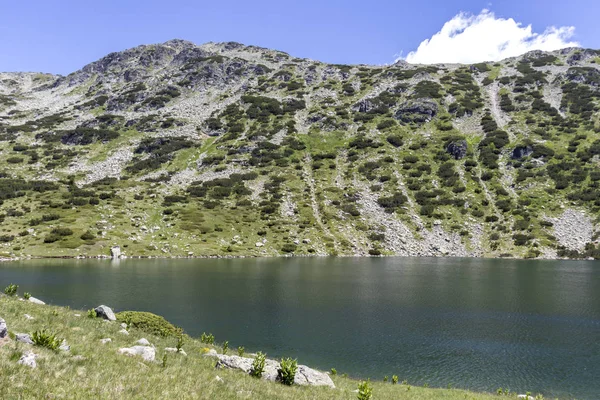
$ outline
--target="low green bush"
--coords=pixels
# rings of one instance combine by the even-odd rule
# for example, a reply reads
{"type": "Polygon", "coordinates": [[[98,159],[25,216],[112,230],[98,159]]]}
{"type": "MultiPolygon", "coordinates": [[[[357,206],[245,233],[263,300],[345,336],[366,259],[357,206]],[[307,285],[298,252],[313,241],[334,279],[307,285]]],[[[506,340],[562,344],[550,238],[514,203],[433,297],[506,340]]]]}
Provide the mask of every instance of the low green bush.
{"type": "Polygon", "coordinates": [[[261,378],[264,372],[266,359],[266,355],[261,352],[258,352],[253,362],[251,372],[250,370],[250,375],[257,378],[261,378]]]}
{"type": "Polygon", "coordinates": [[[4,289],[4,293],[8,296],[14,296],[17,294],[18,288],[19,286],[14,284],[10,284],[4,289]]]}
{"type": "Polygon", "coordinates": [[[129,311],[124,311],[116,314],[117,321],[124,322],[130,327],[134,327],[150,334],[153,334],[165,337],[172,336],[178,336],[182,334],[182,329],[171,324],[161,316],[149,312],[129,311]]]}
{"type": "Polygon", "coordinates": [[[33,332],[31,337],[34,344],[38,346],[47,348],[48,349],[56,351],[60,347],[61,340],[56,337],[56,335],[49,332],[44,329],[33,332]]]}
{"type": "Polygon", "coordinates": [[[297,359],[286,358],[281,360],[280,364],[280,368],[278,370],[278,379],[284,384],[290,386],[294,383],[294,379],[297,371],[297,359]]]}
{"type": "Polygon", "coordinates": [[[369,382],[370,381],[363,381],[359,383],[358,388],[358,394],[357,396],[358,400],[369,400],[373,399],[373,389],[369,382]]]}

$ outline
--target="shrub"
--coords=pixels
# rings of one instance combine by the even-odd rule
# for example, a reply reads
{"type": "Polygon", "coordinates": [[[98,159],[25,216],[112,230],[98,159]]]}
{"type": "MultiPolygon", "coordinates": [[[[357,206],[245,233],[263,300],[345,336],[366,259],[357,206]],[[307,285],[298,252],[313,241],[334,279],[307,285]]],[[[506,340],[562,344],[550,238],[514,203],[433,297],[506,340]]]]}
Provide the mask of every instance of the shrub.
{"type": "Polygon", "coordinates": [[[88,318],[92,318],[92,319],[97,317],[97,311],[96,313],[95,309],[92,309],[88,310],[87,314],[88,318]]]}
{"type": "Polygon", "coordinates": [[[223,344],[222,350],[223,348],[223,354],[225,355],[227,352],[229,348],[229,342],[227,341],[226,340],[223,344]]]}
{"type": "Polygon", "coordinates": [[[25,292],[23,295],[23,298],[27,300],[29,300],[31,298],[31,294],[29,292],[25,292]]]}
{"type": "Polygon", "coordinates": [[[266,359],[266,355],[261,352],[258,352],[253,362],[252,367],[250,373],[250,375],[257,378],[261,378],[264,372],[266,359]]]}
{"type": "Polygon", "coordinates": [[[397,384],[399,380],[397,375],[393,375],[392,378],[392,384],[397,384]]]}
{"type": "Polygon", "coordinates": [[[10,284],[4,289],[4,293],[8,296],[14,296],[17,294],[18,288],[19,286],[14,284],[10,284]]]}
{"type": "Polygon", "coordinates": [[[210,334],[206,334],[204,331],[201,336],[201,343],[210,344],[214,344],[215,339],[213,334],[209,333],[210,334]]]}
{"type": "Polygon", "coordinates": [[[80,236],[81,239],[87,241],[96,239],[95,238],[95,236],[90,232],[88,231],[86,232],[80,236]]]}
{"type": "Polygon", "coordinates": [[[297,359],[286,358],[281,360],[280,364],[280,368],[278,370],[278,379],[284,384],[290,386],[294,383],[294,379],[297,371],[297,359]]]}
{"type": "Polygon", "coordinates": [[[56,335],[52,334],[44,329],[33,332],[31,337],[34,344],[38,346],[44,347],[51,350],[56,350],[60,347],[61,340],[56,337],[56,335]]]}
{"type": "Polygon", "coordinates": [[[337,371],[336,368],[331,368],[330,373],[331,371],[331,375],[337,375],[337,371]]]}
{"type": "Polygon", "coordinates": [[[358,394],[357,396],[358,400],[371,400],[373,397],[373,391],[372,387],[369,382],[370,381],[364,381],[359,383],[358,388],[358,394]]]}
{"type": "Polygon", "coordinates": [[[125,322],[128,326],[132,326],[143,331],[148,333],[165,337],[174,336],[178,336],[182,334],[182,329],[173,325],[167,321],[161,316],[149,312],[129,311],[124,311],[116,314],[117,321],[125,322]]]}
{"type": "Polygon", "coordinates": [[[61,228],[56,228],[51,231],[52,236],[53,235],[57,235],[62,237],[66,236],[70,236],[73,235],[73,231],[69,228],[59,227],[61,228]]]}
{"type": "Polygon", "coordinates": [[[286,253],[292,253],[296,250],[297,246],[295,244],[289,243],[287,243],[282,245],[282,251],[286,253]]]}
{"type": "Polygon", "coordinates": [[[243,346],[239,346],[237,349],[238,356],[243,357],[243,356],[245,352],[245,348],[243,346]]]}

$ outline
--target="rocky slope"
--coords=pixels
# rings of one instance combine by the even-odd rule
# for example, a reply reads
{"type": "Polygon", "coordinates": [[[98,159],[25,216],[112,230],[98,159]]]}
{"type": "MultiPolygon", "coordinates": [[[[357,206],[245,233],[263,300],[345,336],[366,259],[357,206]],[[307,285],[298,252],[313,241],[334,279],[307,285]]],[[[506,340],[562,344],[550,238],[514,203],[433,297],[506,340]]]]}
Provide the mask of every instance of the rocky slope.
{"type": "Polygon", "coordinates": [[[568,257],[597,257],[600,202],[600,50],[566,49],[551,53],[533,52],[497,63],[423,66],[399,62],[391,66],[333,65],[293,57],[285,53],[236,43],[210,43],[198,46],[180,39],[110,54],[65,77],[32,73],[0,73],[0,183],[1,257],[108,255],[111,247],[118,244],[125,256],[191,256],[358,255],[568,257]]]}

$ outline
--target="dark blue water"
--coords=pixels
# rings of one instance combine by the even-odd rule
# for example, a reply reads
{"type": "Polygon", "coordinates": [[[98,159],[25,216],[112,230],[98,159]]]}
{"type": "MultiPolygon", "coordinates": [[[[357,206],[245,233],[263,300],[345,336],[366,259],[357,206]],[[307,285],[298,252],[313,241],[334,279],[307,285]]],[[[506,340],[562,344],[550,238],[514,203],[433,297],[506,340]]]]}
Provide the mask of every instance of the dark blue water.
{"type": "Polygon", "coordinates": [[[293,356],[303,363],[327,370],[333,367],[352,376],[377,379],[394,374],[414,385],[452,386],[482,391],[494,391],[501,386],[522,393],[529,391],[551,397],[586,399],[600,399],[600,263],[589,261],[535,261],[415,258],[287,258],[281,259],[195,260],[126,260],[116,263],[108,261],[46,260],[0,264],[0,287],[13,283],[49,303],[87,309],[102,303],[119,310],[146,310],[162,315],[195,337],[206,331],[215,334],[217,341],[230,340],[230,347],[242,345],[251,350],[264,350],[272,357],[293,356]]]}

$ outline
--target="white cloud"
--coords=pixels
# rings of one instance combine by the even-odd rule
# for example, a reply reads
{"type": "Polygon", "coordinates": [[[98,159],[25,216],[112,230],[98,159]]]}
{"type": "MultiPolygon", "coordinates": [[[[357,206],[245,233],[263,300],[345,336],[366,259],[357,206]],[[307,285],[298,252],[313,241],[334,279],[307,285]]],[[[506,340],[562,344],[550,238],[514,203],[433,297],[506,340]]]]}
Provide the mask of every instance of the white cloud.
{"type": "Polygon", "coordinates": [[[548,27],[542,34],[533,32],[531,25],[525,26],[511,18],[496,18],[493,12],[484,9],[478,16],[461,12],[449,21],[445,23],[441,30],[429,39],[422,41],[417,50],[409,53],[405,59],[411,63],[431,64],[436,63],[471,63],[487,61],[496,61],[509,57],[517,56],[532,50],[539,50],[550,51],[568,47],[578,47],[579,43],[569,40],[573,37],[575,28],[571,26],[561,27],[548,27]]]}

